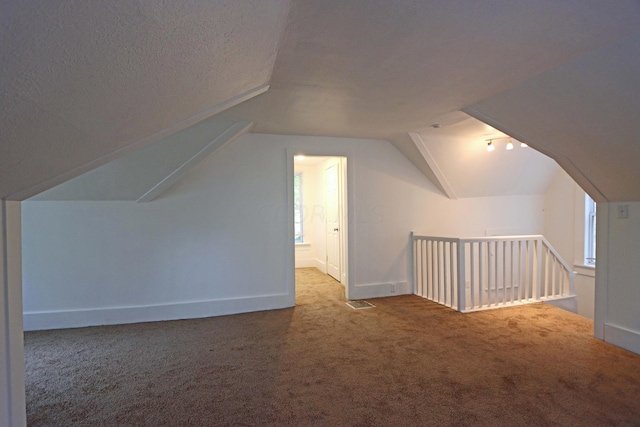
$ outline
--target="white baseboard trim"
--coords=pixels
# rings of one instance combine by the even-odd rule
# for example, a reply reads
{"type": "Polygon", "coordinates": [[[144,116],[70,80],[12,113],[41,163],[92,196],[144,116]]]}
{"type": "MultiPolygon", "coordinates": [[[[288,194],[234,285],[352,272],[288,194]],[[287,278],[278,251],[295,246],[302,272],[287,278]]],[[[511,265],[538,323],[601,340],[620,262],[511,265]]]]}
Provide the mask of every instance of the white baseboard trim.
{"type": "Polygon", "coordinates": [[[640,354],[640,332],[631,330],[618,326],[610,324],[605,324],[604,329],[604,341],[638,354],[640,354]]]}
{"type": "Polygon", "coordinates": [[[287,294],[272,295],[238,298],[143,306],[122,307],[40,312],[25,312],[23,315],[25,331],[71,328],[159,321],[210,317],[291,307],[295,305],[295,298],[287,294]]]}
{"type": "Polygon", "coordinates": [[[315,259],[310,258],[308,259],[300,259],[296,258],[295,261],[295,268],[311,268],[316,267],[316,264],[315,259]]]}
{"type": "Polygon", "coordinates": [[[326,263],[316,258],[315,261],[314,267],[318,269],[320,271],[326,274],[327,272],[326,267],[326,263]]]}
{"type": "Polygon", "coordinates": [[[395,282],[395,292],[393,288],[394,283],[384,283],[370,284],[356,285],[350,292],[350,299],[355,300],[360,299],[395,296],[405,294],[411,294],[411,287],[407,281],[395,282]]]}
{"type": "Polygon", "coordinates": [[[571,297],[558,298],[556,299],[542,300],[546,303],[573,313],[577,313],[578,305],[577,296],[569,296],[571,297]]]}

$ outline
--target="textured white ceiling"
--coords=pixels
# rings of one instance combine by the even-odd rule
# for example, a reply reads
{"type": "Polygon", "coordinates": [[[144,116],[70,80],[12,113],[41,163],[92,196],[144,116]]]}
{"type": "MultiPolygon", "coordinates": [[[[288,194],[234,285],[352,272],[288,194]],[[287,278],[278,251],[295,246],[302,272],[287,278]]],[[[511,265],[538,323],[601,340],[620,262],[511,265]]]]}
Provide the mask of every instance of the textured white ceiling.
{"type": "Polygon", "coordinates": [[[544,152],[550,153],[596,201],[640,201],[640,33],[623,38],[608,46],[596,50],[472,106],[469,111],[490,120],[497,126],[529,142],[544,152]]]}
{"type": "Polygon", "coordinates": [[[293,2],[287,28],[280,46],[270,91],[234,108],[230,113],[236,119],[255,121],[255,132],[286,134],[305,134],[384,138],[397,133],[422,130],[433,123],[449,124],[456,121],[458,110],[547,70],[634,30],[638,24],[636,2],[620,1],[614,9],[608,2],[589,0],[484,1],[472,0],[429,1],[419,0],[390,1],[386,0],[299,0],[293,2]]]}
{"type": "Polygon", "coordinates": [[[506,150],[508,137],[491,127],[468,116],[467,119],[446,128],[435,129],[431,128],[420,133],[421,139],[446,179],[454,195],[459,198],[510,195],[540,195],[544,194],[559,168],[554,160],[529,147],[521,147],[520,142],[513,140],[514,149],[506,150]],[[492,143],[496,149],[491,152],[487,152],[487,139],[497,138],[492,143]]]}
{"type": "MultiPolygon", "coordinates": [[[[571,158],[576,167],[569,173],[593,176],[608,199],[640,197],[640,189],[634,187],[614,193],[624,179],[611,178],[619,160],[638,163],[640,155],[628,136],[637,133],[630,116],[639,109],[626,91],[637,75],[637,41],[619,42],[640,29],[640,3],[636,0],[618,0],[613,4],[599,0],[346,0],[274,0],[89,2],[66,0],[39,2],[2,2],[0,14],[0,121],[0,197],[6,197],[65,174],[117,150],[171,129],[178,122],[198,115],[253,88],[269,83],[271,90],[222,113],[223,119],[252,121],[256,132],[287,134],[354,136],[398,141],[409,132],[427,132],[433,122],[454,129],[465,116],[459,110],[472,105],[510,126],[510,131],[527,131],[542,121],[553,132],[531,135],[537,146],[561,160],[571,158]],[[594,169],[603,154],[605,141],[584,134],[625,134],[600,179],[594,169]],[[528,114],[545,107],[552,96],[557,97],[547,114],[528,114]],[[615,105],[606,121],[598,119],[599,112],[615,105]],[[613,112],[628,106],[626,113],[614,117],[613,112]]],[[[637,177],[625,167],[627,177],[637,177]]]]}
{"type": "Polygon", "coordinates": [[[133,1],[56,1],[2,2],[0,34],[0,107],[2,152],[0,158],[0,197],[4,197],[47,180],[170,127],[175,124],[269,81],[276,57],[277,47],[285,26],[289,3],[285,0],[208,1],[194,0],[176,2],[157,0],[133,1]]]}

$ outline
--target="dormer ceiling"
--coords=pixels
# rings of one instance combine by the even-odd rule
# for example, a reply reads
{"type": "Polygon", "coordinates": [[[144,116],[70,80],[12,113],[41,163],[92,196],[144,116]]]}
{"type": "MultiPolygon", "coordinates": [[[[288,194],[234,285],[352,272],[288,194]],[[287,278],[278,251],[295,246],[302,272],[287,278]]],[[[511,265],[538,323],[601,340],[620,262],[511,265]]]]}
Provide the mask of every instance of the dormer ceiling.
{"type": "Polygon", "coordinates": [[[434,123],[448,125],[464,119],[459,110],[636,30],[640,24],[640,13],[635,2],[621,2],[615,9],[601,1],[567,1],[549,0],[522,2],[507,0],[475,1],[440,1],[302,0],[292,2],[288,25],[279,48],[278,57],[268,92],[234,108],[230,113],[234,118],[256,122],[254,132],[286,134],[305,134],[384,138],[397,133],[421,131],[434,123]]]}
{"type": "Polygon", "coordinates": [[[467,109],[469,113],[527,141],[531,141],[543,152],[550,153],[596,201],[636,201],[640,199],[640,32],[618,40],[611,44],[595,50],[475,104],[467,109]],[[519,101],[523,99],[529,100],[524,106],[519,101]]]}
{"type": "MultiPolygon", "coordinates": [[[[590,127],[593,111],[569,114],[578,104],[603,98],[597,96],[581,99],[575,85],[602,89],[608,103],[635,108],[638,104],[627,99],[639,86],[637,51],[633,49],[633,35],[640,27],[640,3],[636,0],[605,2],[598,0],[541,0],[526,2],[507,0],[454,0],[450,1],[398,0],[189,1],[91,2],[61,0],[54,2],[10,2],[2,5],[0,67],[1,116],[0,197],[24,198],[99,165],[131,149],[141,147],[219,112],[221,120],[254,122],[253,132],[361,137],[393,140],[410,132],[426,133],[432,124],[453,128],[468,117],[461,110],[470,108],[500,130],[514,132],[522,129],[530,144],[553,157],[573,175],[583,176],[604,199],[640,199],[640,189],[635,186],[619,192],[598,181],[611,178],[612,173],[595,173],[603,144],[580,131],[590,127]],[[549,105],[548,93],[562,98],[562,87],[572,88],[566,105],[554,103],[564,114],[535,115],[528,119],[524,113],[549,105]],[[621,68],[605,67],[589,72],[593,64],[603,65],[608,57],[621,62],[621,68]],[[529,132],[542,119],[547,130],[541,134],[529,132]]],[[[617,121],[606,121],[597,130],[607,134],[609,128],[630,126],[623,134],[636,134],[628,113],[617,121]]],[[[621,157],[640,161],[635,142],[626,137],[619,148],[621,157]]],[[[617,167],[613,158],[606,168],[617,167]]]]}

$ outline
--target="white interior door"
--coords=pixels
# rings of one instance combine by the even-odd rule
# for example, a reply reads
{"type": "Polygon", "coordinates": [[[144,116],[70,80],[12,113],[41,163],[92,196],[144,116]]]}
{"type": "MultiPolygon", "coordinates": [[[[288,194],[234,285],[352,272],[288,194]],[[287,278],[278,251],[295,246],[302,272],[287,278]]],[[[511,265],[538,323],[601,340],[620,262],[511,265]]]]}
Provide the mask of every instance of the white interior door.
{"type": "Polygon", "coordinates": [[[325,197],[326,239],[326,257],[327,273],[338,281],[341,281],[341,273],[340,214],[339,167],[339,161],[329,163],[326,167],[324,175],[325,185],[325,197]]]}

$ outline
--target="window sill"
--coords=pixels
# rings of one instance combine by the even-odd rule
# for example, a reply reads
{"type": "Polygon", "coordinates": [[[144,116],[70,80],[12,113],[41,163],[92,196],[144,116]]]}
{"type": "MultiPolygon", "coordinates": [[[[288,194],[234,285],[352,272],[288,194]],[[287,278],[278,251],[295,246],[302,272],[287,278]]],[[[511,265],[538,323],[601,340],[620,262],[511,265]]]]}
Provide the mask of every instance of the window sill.
{"type": "Polygon", "coordinates": [[[310,247],[311,245],[311,243],[309,242],[296,242],[295,245],[297,247],[310,247]]]}
{"type": "Polygon", "coordinates": [[[595,277],[595,274],[596,266],[594,265],[576,264],[574,268],[579,275],[590,277],[595,277]]]}

